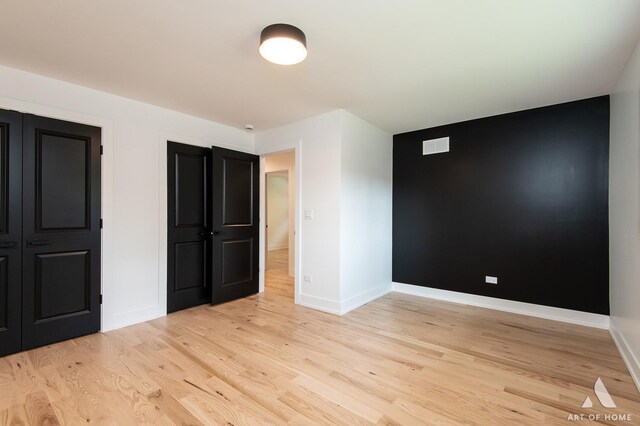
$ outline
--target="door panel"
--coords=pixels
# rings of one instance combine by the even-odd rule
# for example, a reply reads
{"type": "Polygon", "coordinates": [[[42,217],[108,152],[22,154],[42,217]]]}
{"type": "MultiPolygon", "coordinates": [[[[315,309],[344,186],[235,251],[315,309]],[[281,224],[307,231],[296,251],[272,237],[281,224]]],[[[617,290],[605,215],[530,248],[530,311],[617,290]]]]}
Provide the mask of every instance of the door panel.
{"type": "Polygon", "coordinates": [[[23,155],[23,316],[22,332],[23,350],[99,331],[100,325],[100,157],[100,128],[28,115],[24,115],[23,155]]]}
{"type": "Polygon", "coordinates": [[[91,177],[88,168],[90,145],[90,138],[64,137],[42,132],[36,144],[37,170],[40,175],[36,184],[38,230],[43,231],[61,229],[87,229],[88,223],[90,206],[88,202],[91,177]]]}
{"type": "Polygon", "coordinates": [[[7,266],[9,262],[6,256],[1,256],[0,259],[0,330],[6,329],[8,325],[8,297],[9,283],[8,268],[7,266]]]}
{"type": "Polygon", "coordinates": [[[18,113],[9,111],[0,111],[0,356],[21,351],[21,292],[22,268],[21,264],[22,202],[22,115],[18,113]]]}
{"type": "Polygon", "coordinates": [[[210,246],[211,242],[210,217],[210,181],[211,149],[172,142],[168,142],[167,152],[168,192],[167,310],[171,312],[211,302],[211,261],[210,246]]]}
{"type": "Polygon", "coordinates": [[[90,257],[88,251],[36,255],[35,292],[35,323],[53,318],[80,313],[87,313],[90,309],[91,278],[89,273],[90,269],[90,257]]]}
{"type": "Polygon", "coordinates": [[[254,294],[258,292],[258,246],[259,156],[213,147],[212,187],[213,209],[212,215],[213,233],[213,243],[212,252],[213,258],[212,303],[221,303],[254,294]]]}
{"type": "Polygon", "coordinates": [[[190,289],[205,286],[207,277],[206,268],[208,255],[207,250],[208,240],[182,243],[175,243],[175,263],[176,267],[175,272],[175,287],[176,291],[190,289]]]}
{"type": "Polygon", "coordinates": [[[253,165],[251,161],[247,161],[234,158],[222,157],[222,163],[223,175],[222,184],[223,218],[222,222],[224,226],[241,225],[248,226],[252,225],[253,208],[252,199],[254,189],[252,185],[253,177],[253,165]]]}
{"type": "Polygon", "coordinates": [[[252,258],[253,248],[253,243],[252,239],[231,240],[223,239],[222,244],[222,269],[221,273],[222,277],[222,286],[224,287],[253,280],[252,258]]]}
{"type": "Polygon", "coordinates": [[[207,181],[208,166],[207,164],[210,160],[209,150],[204,148],[205,152],[198,148],[198,154],[190,154],[183,152],[176,152],[174,156],[175,160],[175,226],[180,227],[195,227],[206,228],[208,224],[207,215],[207,207],[206,203],[210,200],[207,196],[207,181]]]}

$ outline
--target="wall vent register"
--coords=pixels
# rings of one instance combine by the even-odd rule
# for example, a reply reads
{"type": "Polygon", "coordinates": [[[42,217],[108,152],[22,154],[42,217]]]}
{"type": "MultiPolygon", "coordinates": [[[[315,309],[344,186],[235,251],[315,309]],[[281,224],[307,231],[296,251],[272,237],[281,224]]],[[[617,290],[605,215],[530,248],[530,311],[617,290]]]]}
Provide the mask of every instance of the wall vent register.
{"type": "Polygon", "coordinates": [[[442,153],[449,152],[449,147],[450,145],[449,140],[449,136],[440,138],[428,140],[423,141],[423,155],[429,155],[442,153]]]}

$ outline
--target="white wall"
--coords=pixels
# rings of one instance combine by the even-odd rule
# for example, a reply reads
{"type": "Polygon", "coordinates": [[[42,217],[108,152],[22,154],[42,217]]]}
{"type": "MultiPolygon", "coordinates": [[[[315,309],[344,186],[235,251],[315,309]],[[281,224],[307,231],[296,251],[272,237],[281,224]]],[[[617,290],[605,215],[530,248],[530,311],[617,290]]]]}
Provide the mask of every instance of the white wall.
{"type": "Polygon", "coordinates": [[[264,158],[264,173],[279,171],[287,171],[289,188],[288,191],[288,199],[289,203],[288,210],[289,211],[288,218],[289,222],[288,237],[289,258],[288,263],[289,269],[288,274],[293,277],[295,274],[295,228],[296,194],[296,176],[295,151],[290,151],[268,156],[264,158]]]}
{"type": "Polygon", "coordinates": [[[267,204],[267,234],[268,250],[288,249],[289,229],[289,201],[288,196],[289,188],[287,172],[277,172],[267,174],[266,190],[267,204]],[[277,173],[285,173],[281,176],[277,173]]]}
{"type": "Polygon", "coordinates": [[[640,182],[640,43],[626,66],[616,85],[611,98],[610,163],[609,211],[610,217],[610,275],[611,331],[629,367],[638,387],[640,388],[640,212],[639,208],[640,182]]]}
{"type": "Polygon", "coordinates": [[[298,266],[295,298],[297,303],[335,313],[340,311],[340,132],[341,111],[335,111],[291,124],[255,134],[255,148],[258,155],[269,154],[296,149],[296,167],[300,184],[297,188],[298,199],[300,210],[313,210],[313,219],[300,219],[304,214],[299,212],[299,224],[296,228],[297,234],[298,266]],[[301,279],[305,275],[312,275],[313,281],[308,283],[301,279]]]}
{"type": "Polygon", "coordinates": [[[103,331],[162,316],[166,311],[166,139],[203,146],[216,145],[249,152],[253,152],[253,136],[243,131],[205,120],[135,101],[10,68],[0,66],[0,109],[10,109],[94,125],[102,127],[105,152],[103,159],[103,186],[102,190],[104,227],[103,232],[103,331]]]}
{"type": "Polygon", "coordinates": [[[392,232],[392,135],[343,110],[341,117],[341,170],[340,233],[341,281],[341,311],[345,312],[389,292],[391,288],[392,232]]]}
{"type": "Polygon", "coordinates": [[[313,211],[313,219],[303,219],[301,223],[301,259],[300,276],[311,275],[313,282],[301,281],[298,300],[301,304],[334,313],[342,314],[389,291],[391,287],[391,198],[392,136],[347,112],[339,110],[275,129],[257,133],[255,141],[256,153],[271,153],[297,144],[299,151],[302,217],[306,211],[313,211]]]}

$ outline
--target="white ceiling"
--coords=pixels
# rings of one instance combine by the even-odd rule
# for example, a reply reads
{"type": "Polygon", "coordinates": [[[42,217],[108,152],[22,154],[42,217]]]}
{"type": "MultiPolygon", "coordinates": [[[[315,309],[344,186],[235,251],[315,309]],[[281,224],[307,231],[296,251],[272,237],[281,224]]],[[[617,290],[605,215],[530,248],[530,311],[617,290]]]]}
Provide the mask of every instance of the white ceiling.
{"type": "Polygon", "coordinates": [[[250,122],[259,131],[339,108],[345,109],[394,134],[446,123],[609,93],[640,35],[640,0],[214,0],[0,0],[0,64],[6,65],[155,104],[240,128],[250,122]],[[307,35],[309,56],[304,63],[286,68],[268,63],[258,55],[258,41],[261,28],[279,21],[299,26],[307,35]]]}

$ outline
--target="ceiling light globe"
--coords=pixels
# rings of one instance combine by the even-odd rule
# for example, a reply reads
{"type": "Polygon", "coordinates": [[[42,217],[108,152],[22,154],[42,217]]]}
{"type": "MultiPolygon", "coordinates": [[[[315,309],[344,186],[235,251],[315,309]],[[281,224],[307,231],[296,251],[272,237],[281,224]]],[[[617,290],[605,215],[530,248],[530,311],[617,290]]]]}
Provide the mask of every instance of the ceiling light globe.
{"type": "Polygon", "coordinates": [[[261,42],[259,50],[261,55],[268,61],[281,65],[293,65],[301,62],[307,57],[306,41],[306,37],[302,31],[295,27],[287,24],[275,24],[267,27],[261,32],[261,42]]]}

